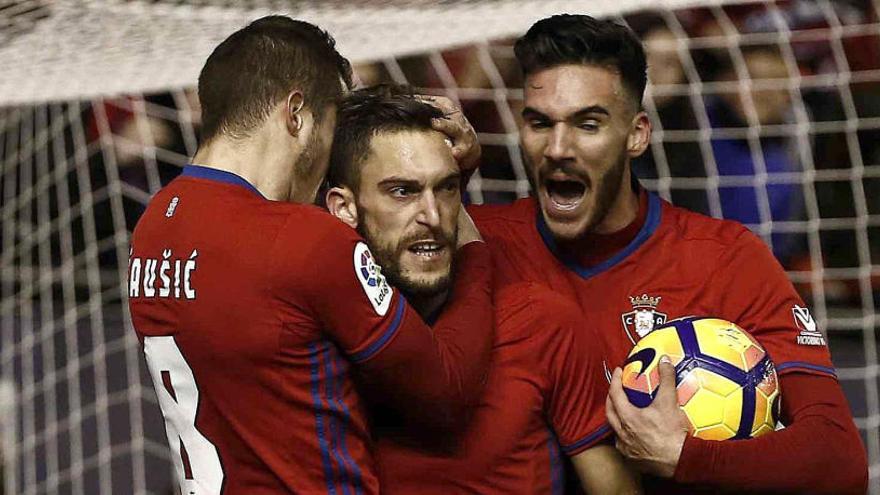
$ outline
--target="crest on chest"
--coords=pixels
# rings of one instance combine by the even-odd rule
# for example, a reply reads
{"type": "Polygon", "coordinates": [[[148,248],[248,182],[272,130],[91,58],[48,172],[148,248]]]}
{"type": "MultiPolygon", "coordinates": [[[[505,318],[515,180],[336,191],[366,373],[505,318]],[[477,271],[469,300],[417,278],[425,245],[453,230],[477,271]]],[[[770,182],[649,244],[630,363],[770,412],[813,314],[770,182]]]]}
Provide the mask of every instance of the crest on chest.
{"type": "Polygon", "coordinates": [[[658,311],[658,307],[661,301],[662,297],[658,296],[653,296],[643,293],[642,295],[629,297],[632,308],[631,311],[621,314],[621,318],[624,330],[630,341],[634,344],[656,328],[666,323],[668,314],[658,311]]]}

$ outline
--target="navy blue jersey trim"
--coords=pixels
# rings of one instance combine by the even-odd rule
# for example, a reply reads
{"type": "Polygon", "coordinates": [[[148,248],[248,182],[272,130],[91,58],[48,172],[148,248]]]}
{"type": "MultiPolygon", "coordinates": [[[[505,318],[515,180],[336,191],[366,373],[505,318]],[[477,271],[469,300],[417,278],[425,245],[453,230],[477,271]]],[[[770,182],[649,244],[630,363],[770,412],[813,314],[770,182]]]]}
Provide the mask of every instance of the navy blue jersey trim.
{"type": "Polygon", "coordinates": [[[196,165],[188,164],[183,169],[181,176],[185,176],[211,180],[244,187],[264,199],[266,199],[259,190],[245,179],[233,173],[213,168],[200,166],[196,165]]]}
{"type": "Polygon", "coordinates": [[[637,235],[624,249],[607,260],[592,267],[584,267],[575,261],[563,258],[559,252],[555,240],[545,222],[540,207],[538,207],[536,224],[540,235],[547,248],[569,269],[585,279],[599,274],[613,267],[625,259],[649,239],[659,226],[661,218],[662,206],[660,198],[652,193],[648,192],[648,209],[646,221],[637,235]]]}
{"type": "Polygon", "coordinates": [[[779,364],[775,367],[778,373],[788,369],[794,369],[798,368],[825,373],[837,379],[836,369],[827,367],[804,362],[792,361],[779,364]]]}
{"type": "Polygon", "coordinates": [[[321,454],[323,470],[328,493],[332,495],[336,495],[336,490],[334,482],[334,470],[331,463],[330,454],[330,447],[325,429],[325,420],[327,419],[323,413],[324,408],[320,392],[321,383],[327,379],[321,375],[322,370],[320,362],[323,351],[319,351],[316,344],[310,343],[308,346],[309,355],[310,377],[311,393],[315,417],[316,433],[321,454]]]}
{"type": "Polygon", "coordinates": [[[562,446],[562,451],[568,455],[572,452],[579,450],[585,446],[590,445],[605,437],[606,435],[611,433],[611,427],[607,424],[603,425],[587,435],[583,438],[571,444],[562,446]]]}
{"type": "Polygon", "coordinates": [[[560,450],[558,439],[553,431],[548,426],[547,430],[548,434],[547,446],[548,448],[551,476],[550,482],[552,495],[562,495],[564,490],[565,482],[565,472],[559,450],[560,450]]]}
{"type": "Polygon", "coordinates": [[[351,354],[350,358],[353,362],[357,363],[365,361],[374,356],[396,333],[400,326],[405,309],[406,301],[402,295],[399,296],[398,306],[395,313],[393,321],[382,335],[366,348],[356,353],[351,354]]]}

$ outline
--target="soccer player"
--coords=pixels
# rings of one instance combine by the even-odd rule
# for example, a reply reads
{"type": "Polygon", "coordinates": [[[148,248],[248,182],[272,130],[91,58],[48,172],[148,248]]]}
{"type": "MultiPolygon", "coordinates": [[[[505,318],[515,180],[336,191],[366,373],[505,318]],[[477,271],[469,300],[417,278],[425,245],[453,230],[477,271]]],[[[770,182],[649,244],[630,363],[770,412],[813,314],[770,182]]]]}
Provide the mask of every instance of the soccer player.
{"type": "MultiPolygon", "coordinates": [[[[384,412],[376,415],[378,437],[376,454],[383,494],[558,494],[563,482],[561,453],[571,457],[584,486],[591,494],[637,493],[637,483],[612,445],[601,442],[609,436],[604,407],[607,390],[601,350],[582,325],[578,306],[535,283],[509,284],[496,295],[496,335],[487,385],[463,436],[449,439],[425,434],[384,412]]],[[[417,99],[400,87],[380,86],[350,93],[341,105],[332,154],[326,203],[332,213],[362,234],[388,278],[428,320],[446,303],[452,291],[452,248],[456,243],[455,221],[461,210],[460,172],[441,133],[431,129],[431,119],[441,117],[440,110],[417,99]]]]}
{"type": "Polygon", "coordinates": [[[501,284],[528,281],[543,283],[582,306],[584,327],[594,329],[607,353],[607,368],[614,371],[607,413],[621,452],[654,478],[645,480],[646,492],[691,493],[701,489],[798,493],[865,493],[867,480],[866,456],[831,363],[829,352],[812,316],[763,242],[740,224],[713,219],[675,207],[641,188],[630,172],[630,160],[646,151],[652,127],[640,104],[647,79],[645,57],[641,44],[627,28],[583,15],[558,15],[538,21],[515,45],[515,54],[525,76],[523,122],[520,138],[535,196],[506,206],[473,207],[470,211],[492,252],[501,284]],[[724,442],[707,441],[688,436],[674,397],[674,373],[668,364],[661,366],[662,399],[643,409],[630,405],[622,392],[619,370],[633,344],[663,322],[688,315],[711,315],[738,323],[759,341],[773,359],[780,376],[784,429],[755,439],[724,442]]]}
{"type": "Polygon", "coordinates": [[[444,256],[455,259],[459,271],[451,302],[430,329],[385,278],[370,251],[354,230],[311,203],[327,170],[337,100],[351,83],[350,67],[327,34],[311,24],[272,15],[256,21],[225,39],[209,57],[199,77],[199,94],[203,110],[202,143],[192,163],[150,202],[132,236],[129,275],[130,309],[162,410],[183,494],[378,494],[379,490],[362,400],[353,387],[353,370],[375,385],[375,399],[424,417],[423,424],[442,432],[462,425],[467,404],[480,395],[493,339],[490,255],[465,215],[460,216],[458,243],[445,246],[444,256]]]}

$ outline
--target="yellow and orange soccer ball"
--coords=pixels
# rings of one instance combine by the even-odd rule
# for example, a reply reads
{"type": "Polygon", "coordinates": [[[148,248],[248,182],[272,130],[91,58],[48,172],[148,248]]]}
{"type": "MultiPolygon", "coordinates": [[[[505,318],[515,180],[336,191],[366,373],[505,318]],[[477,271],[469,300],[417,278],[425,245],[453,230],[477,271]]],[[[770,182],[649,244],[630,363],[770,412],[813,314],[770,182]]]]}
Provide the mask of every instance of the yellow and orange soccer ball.
{"type": "Polygon", "coordinates": [[[623,368],[622,384],[630,402],[642,408],[650,404],[656,394],[659,381],[659,360],[662,355],[667,355],[675,367],[678,402],[688,419],[690,432],[693,436],[709,440],[743,439],[759,436],[774,430],[777,423],[780,404],[780,390],[774,365],[765,351],[750,335],[733,323],[715,318],[690,317],[672,321],[648,334],[633,349],[623,368]]]}

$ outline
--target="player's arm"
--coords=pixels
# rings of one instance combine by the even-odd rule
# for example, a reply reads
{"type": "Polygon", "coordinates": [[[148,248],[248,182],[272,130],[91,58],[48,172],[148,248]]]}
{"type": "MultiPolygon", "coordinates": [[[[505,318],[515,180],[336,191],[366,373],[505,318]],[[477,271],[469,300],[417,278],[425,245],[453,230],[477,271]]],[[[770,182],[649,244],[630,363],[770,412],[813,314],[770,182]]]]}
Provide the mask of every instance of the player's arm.
{"type": "Polygon", "coordinates": [[[795,373],[780,376],[783,404],[783,419],[790,424],[786,428],[754,439],[725,442],[714,442],[692,438],[685,441],[680,461],[675,473],[675,479],[680,482],[707,484],[723,487],[735,487],[742,490],[778,493],[843,494],[866,494],[868,481],[866,455],[852,422],[846,401],[836,380],[829,377],[795,373]]]}
{"type": "Polygon", "coordinates": [[[817,331],[815,322],[778,263],[760,239],[745,231],[730,252],[729,259],[721,260],[724,266],[710,283],[724,285],[724,291],[719,291],[719,307],[726,311],[722,316],[747,329],[762,344],[773,359],[779,374],[782,402],[782,420],[786,428],[755,439],[718,443],[689,438],[685,441],[675,479],[686,482],[702,482],[711,477],[718,486],[736,486],[761,491],[813,493],[865,493],[867,486],[867,464],[866,455],[845,397],[835,375],[824,340],[812,336],[817,331]]]}
{"type": "Polygon", "coordinates": [[[612,380],[607,416],[618,435],[618,446],[624,455],[652,474],[674,478],[676,482],[707,484],[723,489],[744,489],[774,493],[865,493],[867,485],[867,463],[864,450],[841,389],[834,376],[827,349],[824,345],[798,345],[799,330],[792,310],[795,305],[803,306],[781,268],[760,240],[746,231],[719,264],[714,279],[709,279],[706,291],[715,290],[720,294],[715,304],[723,312],[719,316],[739,324],[757,338],[773,359],[778,369],[783,404],[782,419],[787,428],[753,439],[722,442],[705,441],[682,433],[681,413],[675,400],[674,373],[661,364],[661,381],[657,399],[648,407],[640,409],[629,404],[623,392],[617,369],[612,380]]]}
{"type": "Polygon", "coordinates": [[[601,341],[586,325],[582,312],[573,304],[563,300],[547,289],[534,290],[537,286],[533,286],[531,308],[535,315],[535,324],[543,327],[540,331],[548,332],[547,349],[540,351],[547,358],[542,368],[549,370],[546,400],[548,419],[560,442],[562,451],[570,457],[584,490],[589,494],[641,494],[639,478],[616,449],[607,442],[611,439],[611,430],[605,417],[605,404],[608,388],[603,365],[603,349],[601,341]]]}
{"type": "Polygon", "coordinates": [[[447,306],[432,328],[425,324],[396,289],[390,287],[373,262],[365,243],[348,227],[328,214],[328,222],[311,252],[298,265],[307,272],[296,285],[297,291],[305,295],[309,310],[356,367],[363,387],[374,395],[371,399],[380,400],[397,408],[407,417],[417,415],[434,427],[451,428],[461,425],[467,408],[481,393],[488,365],[494,330],[491,284],[491,258],[484,243],[471,241],[456,252],[455,281],[447,306]]]}
{"type": "Polygon", "coordinates": [[[571,459],[575,470],[580,480],[582,487],[587,494],[638,494],[642,493],[637,476],[625,463],[624,459],[614,446],[606,444],[600,444],[572,457],[571,459]]]}

